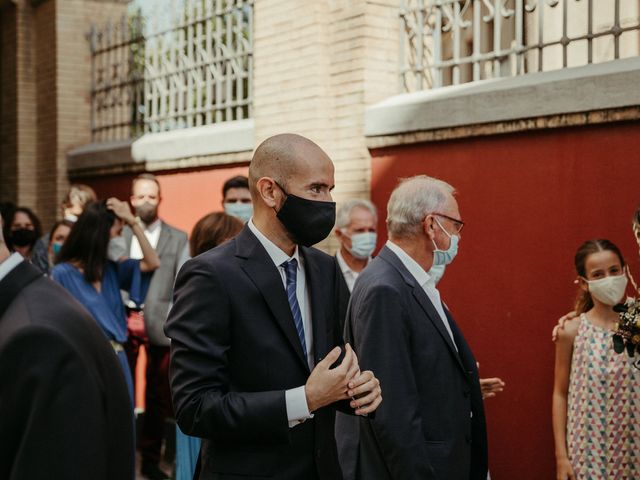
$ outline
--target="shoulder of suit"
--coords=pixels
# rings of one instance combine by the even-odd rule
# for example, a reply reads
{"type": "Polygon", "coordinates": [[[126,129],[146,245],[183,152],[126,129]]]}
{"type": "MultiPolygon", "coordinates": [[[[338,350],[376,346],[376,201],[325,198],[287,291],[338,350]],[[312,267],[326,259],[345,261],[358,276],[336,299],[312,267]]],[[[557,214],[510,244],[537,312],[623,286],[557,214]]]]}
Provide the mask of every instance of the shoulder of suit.
{"type": "Polygon", "coordinates": [[[161,221],[162,227],[164,230],[165,228],[169,231],[174,234],[175,234],[180,237],[184,237],[185,239],[188,237],[187,233],[163,221],[161,221]]]}
{"type": "Polygon", "coordinates": [[[304,249],[304,254],[311,258],[315,261],[330,263],[336,262],[335,256],[332,256],[317,248],[313,247],[299,247],[304,249]]]}
{"type": "MultiPolygon", "coordinates": [[[[20,324],[25,326],[30,325],[53,329],[64,334],[67,331],[85,327],[80,326],[83,322],[87,328],[95,330],[98,326],[88,312],[59,284],[43,276],[29,284],[19,293],[14,302],[20,302],[23,307],[21,311],[25,312],[26,318],[20,319],[20,324]]],[[[9,307],[10,311],[14,304],[9,307]]]]}

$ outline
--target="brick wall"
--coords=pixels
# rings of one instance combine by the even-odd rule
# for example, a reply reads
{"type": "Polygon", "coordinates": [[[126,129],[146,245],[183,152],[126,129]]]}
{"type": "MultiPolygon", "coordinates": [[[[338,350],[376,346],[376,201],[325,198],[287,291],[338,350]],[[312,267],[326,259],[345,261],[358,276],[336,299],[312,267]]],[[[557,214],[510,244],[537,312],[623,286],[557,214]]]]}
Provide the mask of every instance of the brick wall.
{"type": "Polygon", "coordinates": [[[36,42],[32,49],[37,60],[34,70],[34,76],[36,108],[36,116],[30,121],[36,125],[36,136],[34,144],[36,148],[35,168],[34,177],[37,183],[36,211],[45,225],[49,225],[55,218],[57,211],[57,191],[58,173],[56,167],[57,135],[58,125],[57,116],[58,106],[57,97],[58,87],[56,76],[57,45],[55,15],[56,1],[47,1],[33,11],[33,24],[37,33],[36,42]]]}
{"type": "MultiPolygon", "coordinates": [[[[360,1],[310,0],[291,2],[272,0],[258,0],[255,5],[255,38],[254,107],[256,130],[256,145],[270,135],[286,132],[299,133],[312,139],[325,149],[334,162],[336,170],[336,187],[334,198],[339,202],[355,197],[369,198],[371,162],[363,131],[365,106],[397,93],[399,21],[398,16],[399,0],[360,1]]],[[[332,238],[321,246],[329,250],[335,249],[336,243],[332,238]]]]}
{"type": "Polygon", "coordinates": [[[0,201],[15,201],[17,193],[16,183],[17,171],[16,116],[17,73],[16,54],[16,8],[13,3],[9,3],[0,8],[0,201]]]}
{"type": "Polygon", "coordinates": [[[66,152],[73,148],[90,142],[90,113],[91,61],[89,47],[86,37],[92,22],[100,23],[119,16],[126,11],[126,4],[120,1],[46,0],[34,5],[28,0],[19,0],[14,4],[10,2],[2,7],[0,29],[2,69],[0,73],[0,193],[0,201],[9,200],[35,209],[47,229],[59,214],[58,207],[68,188],[66,152]]]}
{"type": "Polygon", "coordinates": [[[37,133],[36,116],[36,99],[35,70],[37,59],[35,49],[37,30],[34,24],[30,5],[27,0],[17,1],[16,8],[16,128],[15,134],[17,158],[16,177],[17,189],[15,202],[19,204],[35,208],[37,195],[36,156],[36,147],[34,139],[37,133]]]}

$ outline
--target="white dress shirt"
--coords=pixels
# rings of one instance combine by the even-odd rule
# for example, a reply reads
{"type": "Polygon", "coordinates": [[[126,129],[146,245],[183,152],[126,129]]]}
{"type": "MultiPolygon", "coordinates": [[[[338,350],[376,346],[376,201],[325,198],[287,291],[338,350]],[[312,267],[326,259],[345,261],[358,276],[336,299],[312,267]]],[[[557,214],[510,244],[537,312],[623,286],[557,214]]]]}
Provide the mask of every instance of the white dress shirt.
{"type": "Polygon", "coordinates": [[[0,281],[7,275],[25,259],[17,252],[12,253],[6,260],[0,263],[0,281]]]}
{"type": "Polygon", "coordinates": [[[451,328],[443,308],[442,302],[439,291],[437,289],[433,278],[411,257],[400,247],[389,240],[385,244],[391,251],[397,255],[403,264],[423,289],[429,298],[435,308],[449,335],[457,351],[457,346],[455,342],[451,328]]]}
{"type": "Polygon", "coordinates": [[[347,263],[342,255],[340,249],[336,254],[336,258],[342,273],[344,279],[350,292],[352,292],[355,282],[361,272],[357,272],[351,269],[351,268],[347,263]]]}
{"type": "MultiPolygon", "coordinates": [[[[145,235],[151,246],[156,250],[162,227],[162,221],[158,218],[151,224],[147,226],[142,224],[145,235]]],[[[138,260],[143,258],[143,253],[137,237],[133,235],[131,240],[130,253],[129,258],[138,260]]]]}
{"type": "MultiPolygon", "coordinates": [[[[264,235],[255,225],[252,219],[247,223],[248,227],[257,238],[265,249],[279,272],[285,289],[286,289],[286,273],[282,264],[296,258],[298,264],[297,271],[297,277],[296,294],[302,317],[305,340],[307,347],[306,355],[309,368],[313,369],[314,361],[313,335],[311,313],[311,304],[306,282],[304,263],[297,245],[292,256],[288,255],[264,235]]],[[[286,390],[285,395],[287,415],[290,428],[313,416],[309,411],[304,386],[286,390]]]]}

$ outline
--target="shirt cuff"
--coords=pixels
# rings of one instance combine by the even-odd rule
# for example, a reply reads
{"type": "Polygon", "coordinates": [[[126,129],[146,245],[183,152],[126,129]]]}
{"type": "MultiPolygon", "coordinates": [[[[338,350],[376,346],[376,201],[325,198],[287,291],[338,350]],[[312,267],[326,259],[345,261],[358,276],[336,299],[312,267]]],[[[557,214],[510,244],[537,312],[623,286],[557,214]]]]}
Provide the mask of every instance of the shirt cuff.
{"type": "Polygon", "coordinates": [[[304,385],[299,387],[285,391],[285,398],[287,415],[290,429],[310,418],[314,417],[309,411],[306,399],[305,389],[304,385]]]}

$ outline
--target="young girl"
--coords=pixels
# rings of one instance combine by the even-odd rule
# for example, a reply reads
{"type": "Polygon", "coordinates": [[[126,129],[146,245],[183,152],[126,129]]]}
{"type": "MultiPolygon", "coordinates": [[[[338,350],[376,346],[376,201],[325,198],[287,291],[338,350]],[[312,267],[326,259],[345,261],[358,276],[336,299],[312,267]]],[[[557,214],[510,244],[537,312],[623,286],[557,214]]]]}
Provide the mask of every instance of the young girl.
{"type": "Polygon", "coordinates": [[[624,260],[618,248],[608,240],[589,240],[580,247],[575,256],[575,265],[580,289],[576,305],[577,318],[568,321],[558,333],[556,352],[553,400],[553,423],[557,469],[556,480],[607,479],[634,479],[640,476],[636,450],[640,442],[640,371],[633,366],[633,360],[625,354],[615,354],[612,345],[612,337],[618,318],[612,307],[624,300],[627,278],[624,272],[624,260]]]}

